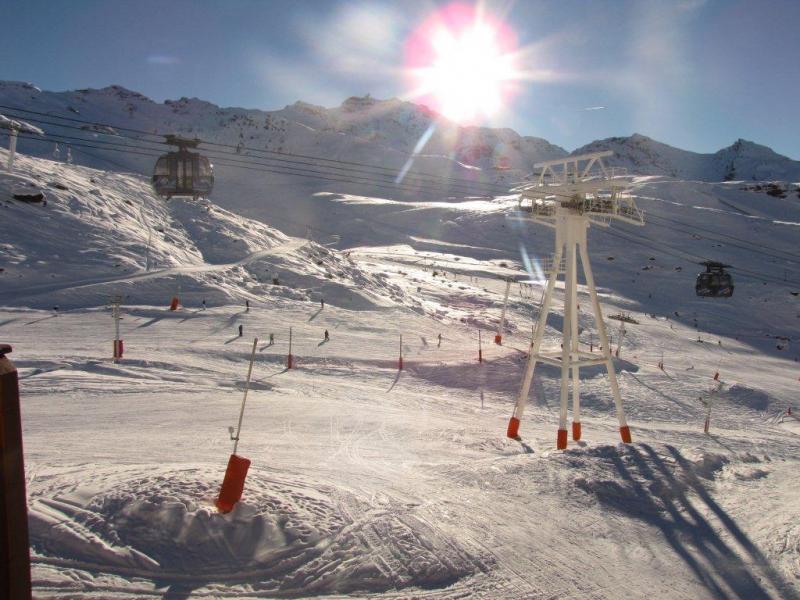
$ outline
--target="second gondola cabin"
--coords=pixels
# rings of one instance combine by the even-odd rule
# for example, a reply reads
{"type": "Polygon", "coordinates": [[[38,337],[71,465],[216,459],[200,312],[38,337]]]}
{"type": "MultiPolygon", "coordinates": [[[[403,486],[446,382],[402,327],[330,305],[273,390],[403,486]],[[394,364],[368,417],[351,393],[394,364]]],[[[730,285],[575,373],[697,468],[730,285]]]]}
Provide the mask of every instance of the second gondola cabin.
{"type": "Polygon", "coordinates": [[[170,152],[160,157],[156,162],[152,178],[152,184],[156,194],[168,200],[173,197],[182,196],[191,197],[195,199],[208,197],[212,191],[214,182],[213,167],[208,158],[197,152],[193,152],[188,149],[196,149],[202,141],[198,139],[187,139],[172,135],[167,135],[164,140],[166,144],[179,147],[177,151],[170,152]]]}
{"type": "Polygon", "coordinates": [[[703,297],[722,298],[732,297],[734,289],[733,277],[724,270],[732,266],[713,261],[706,261],[700,264],[706,267],[706,271],[697,275],[695,288],[697,296],[703,297]]]}

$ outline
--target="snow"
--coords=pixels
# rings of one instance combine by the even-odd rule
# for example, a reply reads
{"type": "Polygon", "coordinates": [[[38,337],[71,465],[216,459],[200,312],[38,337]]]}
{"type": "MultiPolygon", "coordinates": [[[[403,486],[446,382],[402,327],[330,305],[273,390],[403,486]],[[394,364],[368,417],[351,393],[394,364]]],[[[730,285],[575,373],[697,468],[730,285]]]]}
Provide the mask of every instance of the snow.
{"type": "Polygon", "coordinates": [[[1,114],[0,115],[0,129],[7,129],[5,130],[15,129],[20,132],[25,133],[29,133],[39,135],[44,135],[43,130],[27,122],[18,120],[10,119],[1,114]]]}
{"type": "MultiPolygon", "coordinates": [[[[513,198],[386,197],[364,189],[342,190],[253,177],[224,178],[211,203],[154,198],[144,175],[59,163],[20,153],[14,173],[0,172],[0,340],[11,345],[20,376],[35,597],[39,598],[366,597],[393,598],[800,598],[800,508],[797,472],[800,435],[797,400],[798,317],[796,236],[800,205],[792,189],[782,198],[745,183],[682,180],[651,173],[632,184],[647,225],[591,230],[589,245],[605,315],[630,314],[616,367],[635,444],[621,445],[606,376],[601,368],[581,370],[584,440],[556,452],[558,370],[538,366],[519,442],[504,437],[541,293],[538,285],[513,285],[503,346],[492,344],[507,276],[527,278],[520,256],[520,243],[535,261],[551,253],[552,232],[518,219],[513,198]],[[238,416],[252,340],[259,340],[239,451],[253,461],[242,500],[228,516],[213,508],[232,445],[227,428],[238,416]],[[699,299],[692,292],[697,266],[666,251],[673,248],[732,262],[737,291],[730,300],[699,299]],[[113,328],[108,301],[122,294],[125,356],[117,365],[110,359],[113,328]],[[46,207],[11,200],[11,189],[32,184],[46,191],[46,207]],[[717,371],[723,386],[713,396],[710,434],[702,426],[717,371]],[[296,368],[286,370],[290,326],[296,368]],[[665,220],[672,219],[735,237],[727,238],[665,220]],[[767,285],[746,275],[749,271],[774,276],[767,285]],[[176,293],[183,306],[173,313],[166,306],[176,293]],[[483,331],[483,363],[478,363],[478,327],[483,331]],[[401,333],[405,369],[396,370],[401,333]],[[751,252],[749,241],[773,256],[751,252]]],[[[143,111],[161,107],[126,90],[111,88],[101,92],[112,107],[123,97],[143,111]]],[[[597,341],[595,325],[580,315],[582,349],[597,341]]],[[[560,317],[550,317],[544,345],[557,349],[560,317]]],[[[185,100],[169,106],[188,113],[212,110],[202,102],[185,100]]],[[[621,322],[609,319],[611,334],[618,340],[621,322]]],[[[101,122],[88,99],[82,109],[101,122]]]]}

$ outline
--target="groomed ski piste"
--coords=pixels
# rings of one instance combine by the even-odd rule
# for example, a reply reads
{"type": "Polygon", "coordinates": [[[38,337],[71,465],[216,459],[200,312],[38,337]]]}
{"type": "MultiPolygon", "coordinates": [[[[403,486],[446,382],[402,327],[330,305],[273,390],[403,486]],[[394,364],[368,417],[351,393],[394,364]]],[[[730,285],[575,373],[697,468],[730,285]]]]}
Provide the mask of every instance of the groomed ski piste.
{"type": "MultiPolygon", "coordinates": [[[[13,174],[0,173],[0,340],[11,345],[20,376],[35,598],[622,598],[800,598],[799,422],[787,409],[798,411],[800,306],[792,283],[737,276],[736,295],[728,301],[696,298],[693,285],[698,268],[679,252],[708,255],[718,243],[739,270],[758,274],[767,259],[740,246],[763,242],[788,270],[797,265],[800,199],[772,197],[741,182],[695,182],[652,176],[635,179],[634,192],[648,219],[644,230],[591,230],[589,244],[603,307],[616,350],[622,325],[610,315],[629,315],[616,364],[634,444],[621,445],[608,382],[602,367],[582,371],[583,440],[556,452],[559,371],[539,366],[518,441],[505,437],[541,295],[541,284],[513,285],[503,346],[493,344],[507,276],[526,276],[518,240],[535,263],[552,252],[552,232],[519,220],[513,197],[457,202],[398,202],[377,197],[321,193],[313,200],[329,210],[327,229],[347,228],[357,216],[376,244],[356,246],[317,233],[299,239],[221,208],[226,203],[154,198],[146,177],[102,171],[20,155],[13,174]],[[242,499],[231,514],[219,514],[214,505],[232,446],[227,428],[237,420],[253,338],[259,338],[238,453],[252,460],[242,499]],[[112,362],[113,323],[108,303],[122,295],[124,358],[112,362]],[[12,200],[20,185],[45,190],[47,206],[12,200]],[[735,236],[740,242],[669,223],[670,218],[735,236]],[[286,369],[289,328],[293,333],[294,368],[286,369]],[[709,434],[703,428],[708,398],[713,401],[709,434]],[[180,310],[167,309],[172,296],[180,296],[180,310]],[[397,228],[407,231],[407,243],[396,243],[397,228]],[[405,368],[397,370],[401,334],[405,368]],[[478,362],[478,330],[482,330],[482,362],[478,362]]],[[[598,350],[595,325],[581,315],[581,348],[598,350]]],[[[545,343],[557,347],[561,322],[556,314],[545,331],[545,343]]],[[[589,301],[581,285],[578,303],[589,301]]]]}

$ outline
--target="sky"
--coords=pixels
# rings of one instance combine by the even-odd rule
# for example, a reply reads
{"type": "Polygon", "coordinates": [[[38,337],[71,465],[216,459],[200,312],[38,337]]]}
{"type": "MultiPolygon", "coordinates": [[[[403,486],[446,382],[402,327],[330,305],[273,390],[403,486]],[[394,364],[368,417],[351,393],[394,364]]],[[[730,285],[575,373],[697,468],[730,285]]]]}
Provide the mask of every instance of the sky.
{"type": "MultiPolygon", "coordinates": [[[[540,136],[571,151],[596,139],[640,133],[670,145],[699,152],[713,152],[743,137],[800,160],[800,0],[583,0],[483,0],[479,10],[503,25],[502,33],[515,41],[514,57],[523,76],[514,83],[515,92],[496,113],[473,123],[512,128],[523,135],[540,136]]],[[[184,96],[201,98],[219,105],[273,110],[300,100],[324,106],[337,106],[348,96],[369,94],[377,98],[417,99],[407,69],[409,41],[432,14],[453,3],[428,0],[381,1],[377,0],[193,0],[0,0],[0,10],[5,22],[0,42],[0,79],[29,81],[51,92],[118,84],[160,101],[184,96]]]]}

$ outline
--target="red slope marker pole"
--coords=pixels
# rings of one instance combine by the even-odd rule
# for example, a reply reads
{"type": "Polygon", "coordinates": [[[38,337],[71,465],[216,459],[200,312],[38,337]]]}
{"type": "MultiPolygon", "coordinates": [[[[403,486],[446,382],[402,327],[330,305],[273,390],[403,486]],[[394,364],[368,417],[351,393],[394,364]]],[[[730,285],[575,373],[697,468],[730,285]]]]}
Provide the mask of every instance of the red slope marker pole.
{"type": "Polygon", "coordinates": [[[292,369],[293,367],[292,343],[292,327],[290,327],[289,334],[289,349],[287,361],[287,369],[292,369]]]}
{"type": "Polygon", "coordinates": [[[507,283],[504,295],[504,299],[502,308],[500,321],[497,332],[494,339],[495,344],[502,345],[502,335],[504,330],[505,324],[506,313],[510,290],[511,284],[511,279],[509,278],[506,283],[507,283]]]}
{"type": "Polygon", "coordinates": [[[481,331],[479,328],[478,335],[478,362],[481,363],[483,362],[482,355],[482,344],[481,335],[481,331]]]}
{"type": "Polygon", "coordinates": [[[112,309],[112,315],[114,319],[115,327],[115,335],[113,347],[113,360],[116,364],[120,361],[123,355],[123,340],[120,339],[120,310],[121,298],[116,296],[113,300],[112,309]]]}
{"type": "Polygon", "coordinates": [[[0,463],[0,598],[31,600],[30,561],[26,496],[18,380],[17,371],[14,365],[5,355],[12,352],[11,345],[0,344],[0,454],[2,459],[0,463]]]}
{"type": "Polygon", "coordinates": [[[402,371],[404,367],[403,358],[403,353],[402,334],[400,334],[399,348],[399,352],[398,371],[402,371]]]}
{"type": "Polygon", "coordinates": [[[246,477],[251,461],[236,454],[238,447],[244,412],[253,366],[258,340],[256,337],[253,344],[242,403],[235,437],[233,436],[231,427],[231,438],[235,441],[233,451],[229,459],[219,496],[215,503],[219,511],[223,513],[229,513],[241,498],[246,477]]]}

